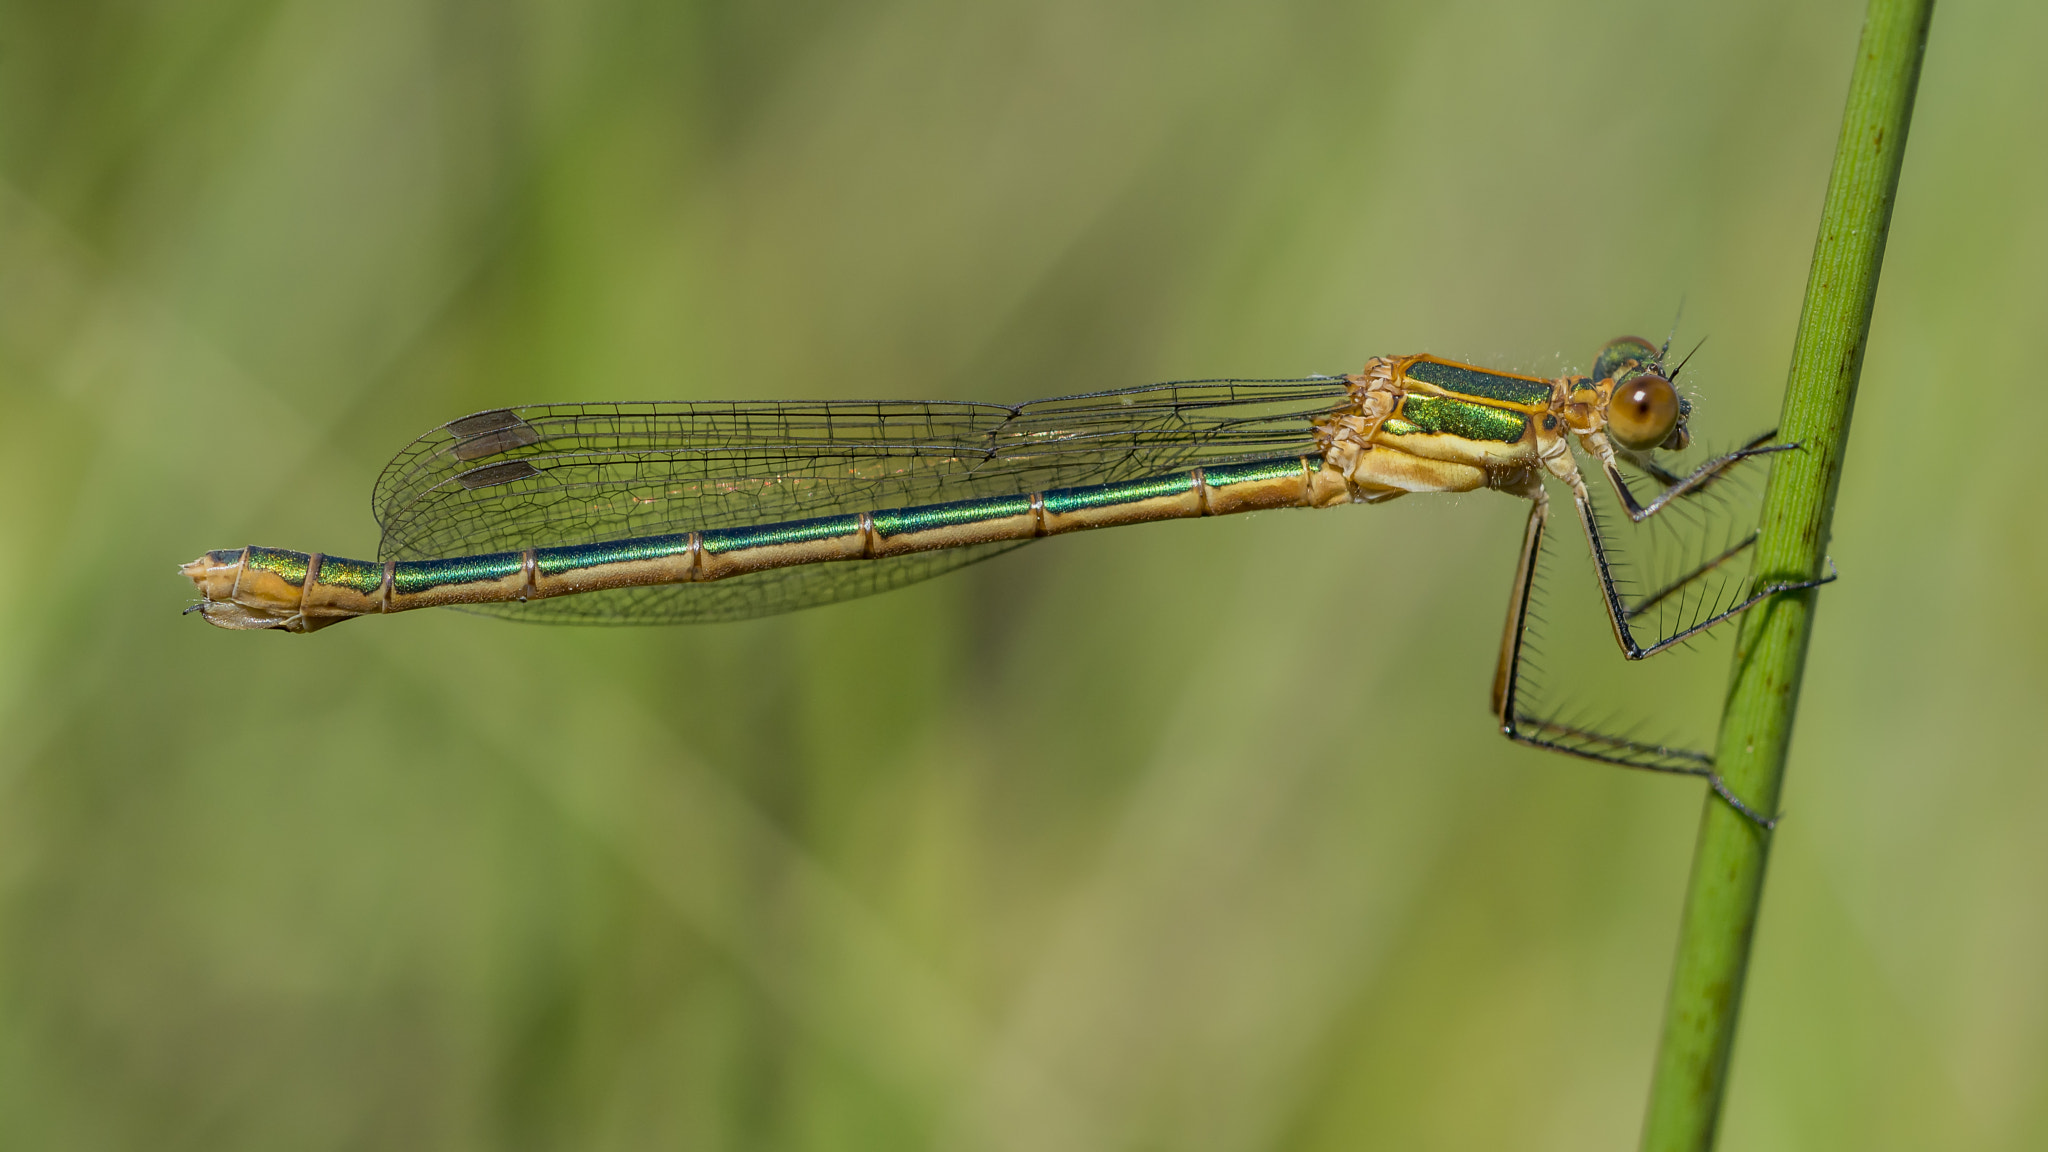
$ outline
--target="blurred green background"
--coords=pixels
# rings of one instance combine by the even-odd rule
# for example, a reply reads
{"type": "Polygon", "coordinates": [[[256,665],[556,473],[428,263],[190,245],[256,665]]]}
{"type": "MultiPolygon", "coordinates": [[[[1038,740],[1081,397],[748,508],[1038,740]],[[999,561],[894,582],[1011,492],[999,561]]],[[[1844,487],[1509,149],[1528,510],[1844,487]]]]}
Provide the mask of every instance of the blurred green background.
{"type": "MultiPolygon", "coordinates": [[[[1861,5],[1542,3],[784,3],[6,0],[0,9],[0,459],[0,877],[0,1146],[25,1149],[1252,1149],[1631,1148],[1646,1094],[1701,786],[1518,750],[1493,735],[1483,706],[1523,505],[1490,493],[1066,537],[916,589],[780,619],[686,630],[547,630],[442,612],[367,621],[308,637],[223,633],[186,618],[178,561],[245,542],[373,556],[370,480],[413,434],[467,411],[532,400],[931,396],[1012,400],[1187,376],[1353,371],[1369,355],[1426,350],[1543,374],[1585,365],[1608,336],[1664,330],[1684,297],[1704,431],[1725,443],[1773,420],[1858,27],[1861,5]]],[[[1937,11],[1832,547],[1844,578],[1824,596],[1724,1127],[1727,1148],[2018,1149],[2048,1144],[2047,507],[2033,455],[2048,410],[2035,343],[2048,308],[2048,8],[1952,1],[1937,11]]]]}

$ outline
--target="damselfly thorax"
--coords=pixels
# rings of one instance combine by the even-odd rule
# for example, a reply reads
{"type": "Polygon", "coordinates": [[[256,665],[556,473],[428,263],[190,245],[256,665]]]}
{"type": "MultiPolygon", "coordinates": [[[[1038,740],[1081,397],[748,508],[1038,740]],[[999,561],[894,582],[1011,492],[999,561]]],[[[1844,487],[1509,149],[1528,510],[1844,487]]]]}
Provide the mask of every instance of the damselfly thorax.
{"type": "Polygon", "coordinates": [[[897,588],[1048,536],[1101,527],[1271,509],[1373,503],[1412,493],[1500,490],[1532,500],[1495,677],[1493,708],[1504,732],[1518,741],[1629,766],[1704,776],[1734,806],[1762,821],[1722,786],[1705,754],[1632,741],[1525,715],[1517,706],[1529,596],[1548,514],[1545,476],[1564,484],[1580,516],[1616,639],[1630,660],[1659,652],[1795,584],[1747,586],[1723,608],[1662,635],[1638,638],[1630,623],[1642,609],[1739,558],[1747,540],[1631,606],[1617,589],[1575,447],[1599,471],[1637,523],[1704,490],[1745,460],[1788,448],[1763,436],[1680,477],[1657,464],[1654,453],[1686,447],[1690,409],[1663,370],[1663,348],[1625,337],[1604,347],[1590,374],[1547,379],[1479,368],[1424,355],[1372,359],[1358,375],[1178,382],[1009,405],[938,402],[611,403],[538,405],[477,413],[430,431],[399,454],[378,478],[373,499],[384,535],[376,562],[258,547],[209,552],[181,568],[201,593],[192,608],[217,627],[308,632],[357,616],[449,605],[522,619],[605,624],[695,622],[766,615],[897,588]],[[1625,465],[1662,486],[1654,500],[1639,504],[1620,470],[1625,465]]]}

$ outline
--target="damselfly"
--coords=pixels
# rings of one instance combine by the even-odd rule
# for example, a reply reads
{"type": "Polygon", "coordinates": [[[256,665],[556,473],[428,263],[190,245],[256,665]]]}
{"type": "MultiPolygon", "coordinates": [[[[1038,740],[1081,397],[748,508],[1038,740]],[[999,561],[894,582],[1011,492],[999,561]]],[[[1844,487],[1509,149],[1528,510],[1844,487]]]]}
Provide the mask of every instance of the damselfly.
{"type": "Polygon", "coordinates": [[[1678,476],[1653,457],[1688,446],[1690,407],[1664,370],[1665,348],[1629,336],[1607,344],[1589,374],[1547,379],[1485,369],[1424,355],[1372,359],[1360,374],[1291,379],[1186,381],[1007,405],[943,402],[619,403],[538,405],[477,413],[432,430],[399,453],[376,482],[372,500],[383,534],[377,562],[257,547],[209,552],[182,568],[202,597],[191,609],[219,627],[307,632],[357,616],[448,604],[524,620],[613,624],[714,621],[766,615],[895,589],[1058,533],[1142,522],[1283,508],[1381,502],[1409,493],[1499,490],[1531,500],[1491,697],[1503,733],[1520,742],[1625,766],[1700,776],[1745,816],[1769,826],[1721,782],[1708,755],[1532,715],[1520,705],[1530,598],[1549,514],[1545,476],[1566,486],[1584,530],[1613,636],[1631,661],[1664,651],[1778,593],[1818,583],[1738,581],[1732,594],[1690,598],[1698,609],[1652,635],[1637,635],[1639,619],[1746,557],[1754,533],[1720,548],[1632,603],[1622,594],[1573,442],[1599,471],[1637,524],[1699,496],[1745,461],[1794,447],[1764,436],[1678,476]],[[1661,486],[1646,504],[1633,495],[1623,465],[1661,486]]]}

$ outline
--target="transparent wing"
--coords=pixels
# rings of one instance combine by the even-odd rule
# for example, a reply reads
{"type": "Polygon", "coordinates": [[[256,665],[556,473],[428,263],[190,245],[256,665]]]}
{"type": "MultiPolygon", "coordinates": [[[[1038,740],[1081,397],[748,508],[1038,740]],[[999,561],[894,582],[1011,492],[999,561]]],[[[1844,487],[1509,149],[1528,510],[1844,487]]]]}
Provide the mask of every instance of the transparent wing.
{"type": "MultiPolygon", "coordinates": [[[[1239,460],[1315,450],[1311,421],[1343,406],[1347,388],[1341,376],[1302,379],[1186,381],[1010,405],[947,402],[612,403],[538,405],[480,413],[430,431],[398,454],[376,481],[372,506],[383,530],[380,559],[428,559],[752,525],[1106,483],[1239,460]]],[[[472,609],[522,619],[600,623],[682,622],[765,615],[901,587],[1015,547],[1005,543],[871,561],[798,567],[708,583],[622,590],[472,609]]]]}

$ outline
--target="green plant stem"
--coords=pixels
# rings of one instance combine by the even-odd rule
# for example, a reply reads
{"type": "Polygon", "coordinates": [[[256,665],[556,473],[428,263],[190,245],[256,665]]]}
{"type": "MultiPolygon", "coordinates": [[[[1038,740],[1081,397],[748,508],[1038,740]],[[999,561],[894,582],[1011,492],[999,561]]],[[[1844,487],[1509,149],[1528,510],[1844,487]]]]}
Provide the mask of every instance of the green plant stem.
{"type": "MultiPolygon", "coordinates": [[[[1848,431],[1932,7],[1932,0],[1870,0],[1850,86],[1793,353],[1779,436],[1802,449],[1776,457],[1765,498],[1754,564],[1759,582],[1811,580],[1821,576],[1848,431]]],[[[1714,1144],[1771,836],[1710,794],[1699,832],[1642,1147],[1655,1152],[1706,1150],[1714,1144]]],[[[1717,751],[1717,766],[1728,786],[1758,811],[1775,812],[1811,632],[1817,589],[1775,596],[1751,612],[1741,626],[1717,751]]]]}

